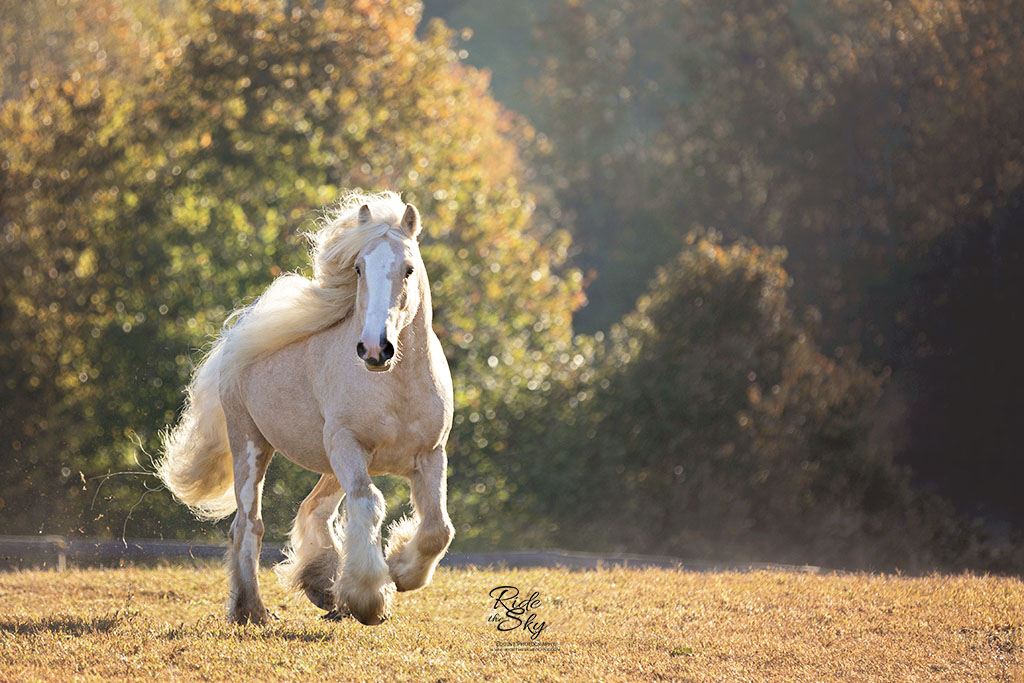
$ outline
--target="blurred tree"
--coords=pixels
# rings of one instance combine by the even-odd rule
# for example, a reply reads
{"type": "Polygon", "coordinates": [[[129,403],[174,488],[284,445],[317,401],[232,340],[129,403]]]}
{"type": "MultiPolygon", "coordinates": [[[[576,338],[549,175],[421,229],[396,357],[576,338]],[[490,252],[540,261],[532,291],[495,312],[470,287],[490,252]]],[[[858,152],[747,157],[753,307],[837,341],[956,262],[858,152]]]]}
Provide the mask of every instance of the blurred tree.
{"type": "Polygon", "coordinates": [[[591,305],[578,312],[577,323],[583,331],[604,327],[626,310],[642,286],[637,272],[652,272],[695,224],[715,226],[727,235],[787,246],[796,302],[818,306],[823,316],[820,337],[827,350],[852,344],[873,368],[892,367],[916,420],[894,427],[907,432],[905,458],[928,479],[941,475],[946,493],[957,493],[966,476],[975,492],[991,492],[991,502],[1024,518],[1021,499],[999,483],[1024,477],[1016,434],[1005,429],[1007,401],[1020,417],[1019,385],[1024,379],[1024,357],[1010,349],[1024,343],[1024,323],[1019,315],[1024,290],[1012,288],[1023,252],[1016,234],[1024,218],[1024,60],[1024,4],[1007,0],[868,3],[839,0],[815,3],[750,0],[666,2],[556,0],[538,32],[544,75],[533,86],[547,113],[536,120],[556,148],[544,171],[576,228],[582,267],[595,269],[597,278],[587,290],[591,305]],[[965,359],[990,356],[989,338],[999,336],[1002,363],[968,369],[965,359]],[[954,387],[974,387],[975,409],[963,414],[954,387]],[[977,310],[967,326],[951,325],[957,310],[977,310]],[[938,376],[936,369],[950,365],[958,380],[938,376]],[[946,437],[931,439],[934,422],[946,437]]]}
{"type": "Polygon", "coordinates": [[[871,443],[871,417],[882,381],[851,361],[836,362],[822,355],[808,331],[793,319],[781,250],[766,251],[746,242],[723,247],[717,234],[690,234],[687,247],[659,272],[632,312],[607,335],[579,339],[574,382],[552,389],[544,406],[525,413],[515,428],[514,449],[545,456],[505,463],[511,496],[506,513],[519,523],[509,524],[505,543],[564,545],[575,548],[642,551],[690,557],[820,563],[827,566],[920,569],[938,566],[990,566],[999,556],[967,552],[976,538],[938,500],[911,490],[906,472],[892,464],[891,454],[871,443]]]}
{"type": "Polygon", "coordinates": [[[496,99],[532,121],[536,112],[536,100],[530,96],[526,83],[538,75],[539,61],[533,54],[532,26],[546,13],[550,0],[520,0],[516,2],[455,0],[423,0],[424,17],[438,17],[459,34],[460,56],[464,55],[464,61],[484,71],[491,76],[489,80],[490,89],[496,99]]]}
{"type": "MultiPolygon", "coordinates": [[[[857,338],[875,363],[942,362],[963,338],[956,325],[989,320],[969,304],[974,292],[1003,292],[999,306],[1014,306],[1019,296],[1021,182],[1019,118],[1011,107],[1021,83],[1017,4],[928,2],[895,8],[834,0],[819,5],[743,0],[714,3],[559,2],[541,34],[543,78],[537,82],[554,146],[489,96],[486,75],[461,64],[452,33],[439,22],[420,27],[417,3],[337,2],[70,0],[62,4],[5,4],[0,91],[0,208],[4,268],[0,269],[0,442],[8,448],[0,494],[8,532],[118,533],[138,504],[128,534],[190,535],[206,531],[163,491],[144,498],[149,477],[92,478],[136,466],[137,440],[153,453],[157,429],[173,420],[194,354],[233,307],[252,299],[281,271],[307,268],[298,230],[343,188],[396,188],[423,211],[437,327],[454,368],[457,410],[452,438],[451,506],[461,545],[555,545],[875,566],[974,560],[973,538],[938,501],[911,491],[874,416],[881,376],[817,348],[857,338]],[[630,309],[645,279],[658,273],[651,289],[609,334],[571,338],[570,318],[583,301],[581,274],[565,266],[571,244],[560,223],[575,225],[585,264],[599,270],[582,323],[593,330],[630,309]],[[789,247],[797,300],[821,306],[795,322],[779,253],[689,232],[695,223],[789,247]],[[967,254],[987,258],[996,269],[954,268],[967,254]],[[966,129],[976,145],[945,144],[966,129]]],[[[280,540],[311,475],[277,463],[268,484],[267,538],[280,540]]],[[[970,401],[970,384],[953,370],[943,383],[970,401]]],[[[996,348],[1009,356],[1020,327],[1010,323],[996,348]]],[[[969,368],[998,378],[1001,364],[978,362],[969,368]]],[[[385,481],[392,504],[403,486],[385,481]]],[[[912,396],[919,383],[895,385],[912,396]]]]}
{"type": "Polygon", "coordinates": [[[7,521],[6,532],[40,532],[67,529],[72,522],[61,518],[66,502],[77,510],[73,523],[83,523],[84,473],[101,473],[126,461],[128,415],[158,387],[139,381],[136,369],[120,375],[123,399],[99,380],[101,367],[112,380],[125,356],[116,342],[133,340],[153,329],[156,312],[125,306],[126,297],[146,298],[152,288],[138,272],[147,245],[133,242],[134,233],[117,229],[134,221],[137,202],[127,205],[126,198],[145,194],[151,185],[145,152],[148,130],[123,131],[135,122],[142,81],[153,74],[148,57],[159,48],[161,37],[146,32],[129,9],[116,3],[98,2],[68,5],[11,2],[5,15],[2,81],[4,97],[0,110],[0,217],[4,243],[0,285],[0,365],[4,397],[0,405],[0,434],[6,453],[0,503],[7,521]]]}
{"type": "MultiPolygon", "coordinates": [[[[531,145],[532,129],[490,100],[483,76],[459,63],[450,32],[437,22],[417,40],[417,5],[355,1],[320,8],[297,2],[228,2],[183,4],[177,19],[152,20],[162,37],[146,44],[108,22],[110,37],[90,23],[71,22],[66,28],[99,65],[87,75],[63,57],[33,60],[30,73],[5,79],[22,85],[0,110],[3,194],[0,207],[6,244],[3,282],[4,442],[13,452],[0,493],[12,531],[115,532],[144,489],[145,480],[113,479],[105,485],[95,512],[84,514],[97,487],[89,477],[135,466],[131,429],[153,453],[157,429],[173,420],[189,370],[189,356],[216,328],[228,310],[259,293],[278,272],[307,267],[298,229],[344,188],[397,188],[425,214],[424,256],[433,281],[437,326],[456,376],[457,429],[450,448],[457,493],[500,447],[501,420],[480,423],[485,405],[529,391],[524,376],[543,382],[552,369],[544,360],[569,345],[571,312],[582,302],[580,274],[562,269],[569,243],[566,234],[530,217],[534,205],[518,150],[531,145]],[[97,47],[109,38],[138,52],[131,68],[102,79],[97,47]]],[[[149,497],[146,517],[133,522],[128,533],[191,533],[199,529],[165,492],[149,497]]],[[[280,467],[269,487],[297,502],[309,478],[280,467]]],[[[268,531],[280,539],[294,507],[268,500],[268,531]]],[[[64,16],[95,10],[92,0],[82,0],[64,16]]],[[[39,32],[30,22],[23,35],[39,32]]]]}

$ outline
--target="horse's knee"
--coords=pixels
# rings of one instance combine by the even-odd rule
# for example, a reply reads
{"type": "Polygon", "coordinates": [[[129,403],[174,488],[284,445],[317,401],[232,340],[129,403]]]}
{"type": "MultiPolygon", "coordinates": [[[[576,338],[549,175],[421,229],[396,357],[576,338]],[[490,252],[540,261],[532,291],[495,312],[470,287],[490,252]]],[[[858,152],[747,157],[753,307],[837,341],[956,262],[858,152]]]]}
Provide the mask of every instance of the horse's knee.
{"type": "Polygon", "coordinates": [[[265,527],[261,517],[254,520],[245,515],[237,514],[229,529],[229,540],[233,543],[237,543],[243,540],[246,533],[254,533],[258,538],[262,538],[265,532],[265,527]]]}
{"type": "Polygon", "coordinates": [[[372,526],[376,527],[382,524],[385,511],[385,502],[382,494],[374,485],[370,484],[347,492],[346,496],[346,507],[348,512],[349,522],[367,522],[372,526]]]}

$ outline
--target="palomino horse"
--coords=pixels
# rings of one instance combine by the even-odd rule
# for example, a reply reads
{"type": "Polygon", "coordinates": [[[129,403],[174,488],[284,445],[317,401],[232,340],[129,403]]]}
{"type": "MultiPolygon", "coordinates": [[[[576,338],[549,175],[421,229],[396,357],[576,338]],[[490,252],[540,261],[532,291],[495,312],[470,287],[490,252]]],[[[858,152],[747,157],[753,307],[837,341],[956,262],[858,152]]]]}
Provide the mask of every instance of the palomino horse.
{"type": "Polygon", "coordinates": [[[261,497],[266,470],[274,452],[323,475],[301,506],[290,535],[289,557],[278,572],[333,619],[350,613],[364,624],[379,624],[389,616],[393,593],[425,587],[455,533],[446,510],[446,442],[452,422],[453,399],[450,372],[440,343],[433,331],[429,283],[417,244],[420,222],[418,211],[391,192],[368,196],[349,194],[311,236],[314,279],[295,274],[280,276],[254,304],[234,313],[188,386],[186,406],[178,424],[166,434],[158,473],[172,493],[202,518],[219,519],[238,509],[231,527],[228,563],[231,578],[230,621],[264,623],[269,618],[259,590],[258,566],[262,536],[261,497]],[[380,548],[384,499],[369,477],[388,472],[409,478],[415,514],[393,525],[385,555],[380,548]],[[338,531],[338,506],[345,497],[344,533],[338,531]]]}

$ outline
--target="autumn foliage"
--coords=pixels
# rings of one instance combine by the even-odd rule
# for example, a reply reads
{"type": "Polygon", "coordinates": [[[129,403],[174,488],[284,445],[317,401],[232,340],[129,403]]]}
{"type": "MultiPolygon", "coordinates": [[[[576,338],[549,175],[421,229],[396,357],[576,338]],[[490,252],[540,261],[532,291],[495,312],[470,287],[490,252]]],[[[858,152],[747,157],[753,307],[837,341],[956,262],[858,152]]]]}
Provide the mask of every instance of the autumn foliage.
{"type": "MultiPolygon", "coordinates": [[[[452,366],[457,411],[451,441],[450,504],[461,547],[553,546],[866,567],[1020,566],[1020,556],[995,549],[940,499],[913,488],[884,408],[901,378],[939,360],[950,331],[928,326],[966,308],[959,293],[988,282],[967,269],[922,294],[914,284],[943,272],[944,257],[999,246],[998,266],[1019,264],[1022,175],[1020,13],[1012,3],[930,2],[874,5],[836,0],[796,9],[775,0],[665,3],[553,1],[539,32],[535,109],[544,135],[491,97],[487,74],[465,64],[454,33],[438,20],[423,26],[418,2],[59,0],[51,3],[3,3],[0,54],[0,383],[0,445],[5,451],[0,501],[6,532],[191,536],[224,532],[191,520],[149,474],[160,428],[174,421],[193,361],[232,308],[255,298],[279,273],[309,268],[302,233],[344,189],[395,189],[422,211],[437,330],[452,366]],[[946,144],[965,130],[985,131],[973,146],[946,144]]],[[[267,540],[279,541],[312,476],[277,459],[267,484],[267,540]]],[[[1020,278],[1005,267],[990,286],[1008,293],[1020,278]]],[[[396,515],[404,484],[380,481],[396,515]]]]}
{"type": "MultiPolygon", "coordinates": [[[[96,505],[97,474],[145,468],[159,428],[172,421],[194,356],[232,308],[258,294],[278,272],[308,267],[300,232],[345,188],[395,188],[424,212],[424,252],[433,284],[437,327],[454,369],[460,423],[478,420],[490,395],[516,396],[524,374],[542,381],[551,370],[541,359],[568,345],[571,313],[582,301],[580,276],[565,268],[568,240],[564,233],[530,218],[534,206],[518,151],[532,140],[533,130],[489,98],[485,76],[458,63],[447,29],[436,23],[419,39],[415,4],[359,2],[319,9],[291,3],[231,2],[185,4],[167,18],[135,17],[142,4],[89,1],[50,8],[48,17],[23,16],[11,26],[12,55],[35,54],[29,41],[56,42],[62,50],[42,52],[30,65],[8,58],[0,123],[4,251],[1,356],[5,392],[2,441],[10,456],[0,494],[10,532],[121,532],[127,511],[154,480],[122,477],[105,482],[96,505]]],[[[163,492],[146,502],[161,509],[130,525],[134,534],[172,531],[187,522],[163,492]]],[[[452,446],[464,463],[479,458],[487,442],[457,435],[452,446]]]]}

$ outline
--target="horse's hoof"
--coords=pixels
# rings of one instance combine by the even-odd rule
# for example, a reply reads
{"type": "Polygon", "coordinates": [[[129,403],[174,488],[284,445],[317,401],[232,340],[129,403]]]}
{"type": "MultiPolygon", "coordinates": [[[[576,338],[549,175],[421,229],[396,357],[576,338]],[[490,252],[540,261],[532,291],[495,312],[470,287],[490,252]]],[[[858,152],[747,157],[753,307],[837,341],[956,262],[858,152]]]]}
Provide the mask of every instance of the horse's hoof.
{"type": "Polygon", "coordinates": [[[356,604],[355,606],[350,602],[346,601],[347,612],[363,625],[372,626],[380,625],[387,620],[390,614],[390,599],[376,601],[376,604],[356,604]]]}
{"type": "Polygon", "coordinates": [[[320,617],[321,619],[331,621],[342,621],[352,616],[351,612],[343,608],[335,608],[320,617]]]}
{"type": "Polygon", "coordinates": [[[232,614],[229,618],[229,622],[239,625],[247,625],[249,624],[257,626],[266,625],[269,621],[279,619],[276,615],[266,611],[254,611],[250,612],[241,612],[232,614]]]}
{"type": "MultiPolygon", "coordinates": [[[[354,607],[350,602],[346,601],[345,606],[345,610],[361,624],[369,626],[374,626],[379,625],[386,621],[390,614],[390,599],[383,599],[367,604],[358,604],[354,607]]],[[[378,596],[382,598],[385,596],[378,596]]]]}
{"type": "Polygon", "coordinates": [[[368,626],[372,626],[381,625],[389,619],[389,615],[385,614],[378,617],[371,617],[365,620],[357,615],[353,614],[357,621],[364,625],[368,626]]]}
{"type": "Polygon", "coordinates": [[[396,574],[392,575],[396,591],[399,592],[407,592],[419,590],[426,586],[432,577],[432,572],[425,575],[421,574],[411,578],[396,574]]]}
{"type": "Polygon", "coordinates": [[[335,610],[336,598],[328,591],[322,590],[315,588],[305,588],[303,591],[312,604],[319,608],[330,612],[335,610]]]}

